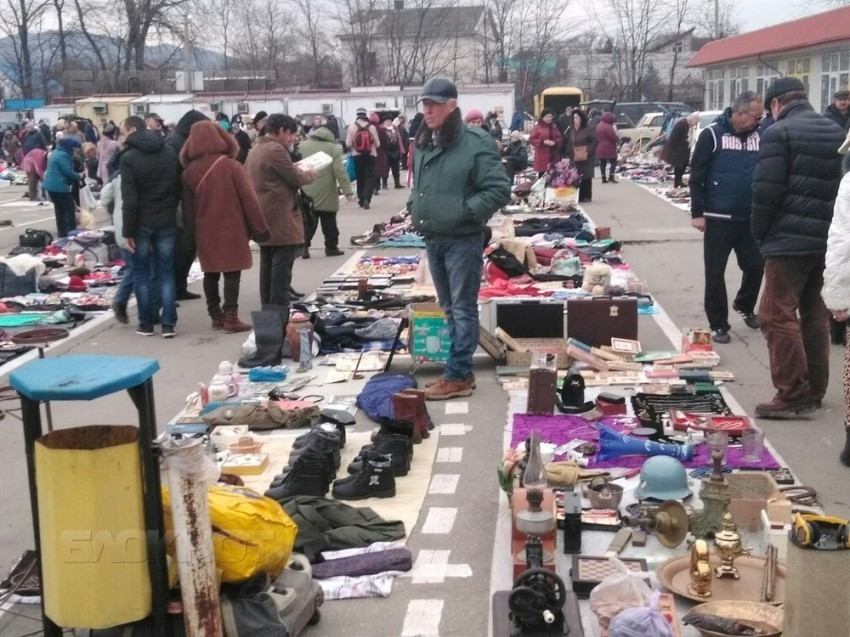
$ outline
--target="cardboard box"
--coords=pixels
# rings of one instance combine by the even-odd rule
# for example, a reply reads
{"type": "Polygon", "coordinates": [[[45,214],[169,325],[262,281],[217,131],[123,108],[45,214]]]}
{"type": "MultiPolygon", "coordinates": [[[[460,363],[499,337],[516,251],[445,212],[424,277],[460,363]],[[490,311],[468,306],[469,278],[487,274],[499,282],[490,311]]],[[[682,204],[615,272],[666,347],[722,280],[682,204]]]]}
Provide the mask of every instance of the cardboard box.
{"type": "Polygon", "coordinates": [[[739,473],[730,473],[725,476],[729,484],[729,492],[731,500],[728,510],[731,514],[739,530],[756,531],[761,527],[761,511],[766,510],[770,501],[786,499],[784,495],[779,491],[776,483],[772,476],[765,472],[743,472],[739,473]]]}
{"type": "Polygon", "coordinates": [[[713,351],[711,334],[711,330],[707,328],[682,328],[682,352],[687,353],[694,351],[713,351]]]}
{"type": "Polygon", "coordinates": [[[450,347],[449,330],[445,314],[438,303],[414,303],[409,305],[408,350],[415,361],[446,362],[449,356],[450,347]]]}
{"type": "Polygon", "coordinates": [[[518,345],[524,348],[524,351],[507,351],[507,365],[512,366],[520,366],[529,367],[532,361],[535,352],[542,352],[554,354],[556,358],[556,365],[558,369],[569,369],[572,363],[572,358],[568,355],[567,350],[568,345],[566,339],[548,338],[520,338],[514,339],[518,345]]]}

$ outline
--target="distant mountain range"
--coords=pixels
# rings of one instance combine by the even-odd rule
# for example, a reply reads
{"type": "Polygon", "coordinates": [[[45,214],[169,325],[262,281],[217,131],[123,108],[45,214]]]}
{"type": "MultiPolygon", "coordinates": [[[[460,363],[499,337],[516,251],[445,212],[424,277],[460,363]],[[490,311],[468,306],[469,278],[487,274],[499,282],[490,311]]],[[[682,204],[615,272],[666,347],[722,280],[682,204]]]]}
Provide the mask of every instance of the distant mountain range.
{"type": "MultiPolygon", "coordinates": [[[[51,67],[58,68],[60,60],[58,32],[54,30],[30,34],[30,47],[35,86],[40,85],[42,73],[51,67]]],[[[81,69],[90,70],[99,68],[99,63],[90,43],[80,31],[70,31],[65,34],[67,55],[70,69],[81,69]]],[[[146,46],[146,64],[149,69],[165,68],[172,69],[182,69],[184,64],[182,46],[174,44],[158,44],[146,46]]],[[[15,45],[11,37],[0,38],[0,71],[15,83],[18,79],[18,71],[15,59],[15,45]]],[[[194,68],[198,70],[218,70],[224,68],[224,54],[212,50],[201,48],[193,48],[194,68]]],[[[119,41],[107,35],[91,34],[94,40],[100,48],[107,64],[114,64],[117,59],[123,59],[124,54],[119,41]]]]}

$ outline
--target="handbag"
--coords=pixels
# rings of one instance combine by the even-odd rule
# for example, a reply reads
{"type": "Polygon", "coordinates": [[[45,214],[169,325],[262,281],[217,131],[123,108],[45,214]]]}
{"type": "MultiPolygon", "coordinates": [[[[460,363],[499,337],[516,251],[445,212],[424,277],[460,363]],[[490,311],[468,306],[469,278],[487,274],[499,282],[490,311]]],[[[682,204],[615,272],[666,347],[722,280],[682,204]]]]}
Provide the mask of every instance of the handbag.
{"type": "Polygon", "coordinates": [[[573,161],[577,163],[580,162],[584,162],[588,160],[588,146],[575,146],[573,149],[573,161]]]}
{"type": "Polygon", "coordinates": [[[315,211],[313,198],[306,194],[303,189],[299,189],[299,207],[301,212],[304,228],[305,238],[309,241],[314,236],[318,223],[318,217],[315,211]]]}

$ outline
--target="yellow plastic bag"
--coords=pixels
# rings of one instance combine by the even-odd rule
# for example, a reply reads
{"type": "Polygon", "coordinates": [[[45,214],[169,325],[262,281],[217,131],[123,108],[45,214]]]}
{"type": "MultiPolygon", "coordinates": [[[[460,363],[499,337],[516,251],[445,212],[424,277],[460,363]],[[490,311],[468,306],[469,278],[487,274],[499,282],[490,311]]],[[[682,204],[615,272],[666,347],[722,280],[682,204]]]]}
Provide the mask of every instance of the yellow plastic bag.
{"type": "MultiPolygon", "coordinates": [[[[273,578],[278,575],[289,559],[297,533],[297,527],[277,501],[262,496],[247,488],[234,486],[212,486],[208,491],[216,565],[222,574],[222,581],[228,583],[241,582],[262,571],[273,578]]],[[[163,504],[167,531],[174,532],[170,509],[170,494],[167,488],[163,488],[163,504]]],[[[169,545],[169,553],[173,556],[173,546],[169,545]]]]}
{"type": "Polygon", "coordinates": [[[151,610],[151,590],[147,558],[138,427],[121,425],[92,425],[54,431],[39,438],[35,445],[35,462],[39,512],[45,612],[57,624],[68,627],[107,628],[143,619],[151,610]]]}

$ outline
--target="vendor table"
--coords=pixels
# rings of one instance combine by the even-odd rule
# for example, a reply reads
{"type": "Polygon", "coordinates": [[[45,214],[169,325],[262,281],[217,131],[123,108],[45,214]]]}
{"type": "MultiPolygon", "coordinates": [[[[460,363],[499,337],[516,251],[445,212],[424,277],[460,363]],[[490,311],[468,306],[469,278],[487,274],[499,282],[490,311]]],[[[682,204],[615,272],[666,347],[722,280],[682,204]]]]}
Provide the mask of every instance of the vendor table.
{"type": "MultiPolygon", "coordinates": [[[[39,516],[34,455],[35,443],[42,434],[40,403],[50,401],[91,401],[122,390],[127,391],[138,412],[140,452],[144,481],[144,511],[147,535],[147,556],[152,592],[152,618],[154,634],[168,636],[171,632],[166,620],[167,571],[161,498],[160,473],[153,443],[156,433],[156,425],[152,377],[159,368],[157,360],[128,357],[89,355],[70,355],[56,358],[35,360],[10,375],[10,385],[21,394],[22,416],[36,551],[41,555],[39,516]]],[[[44,613],[44,599],[42,596],[42,614],[45,637],[61,637],[63,630],[44,613]]],[[[42,562],[38,559],[39,577],[42,582],[42,562]]]]}

